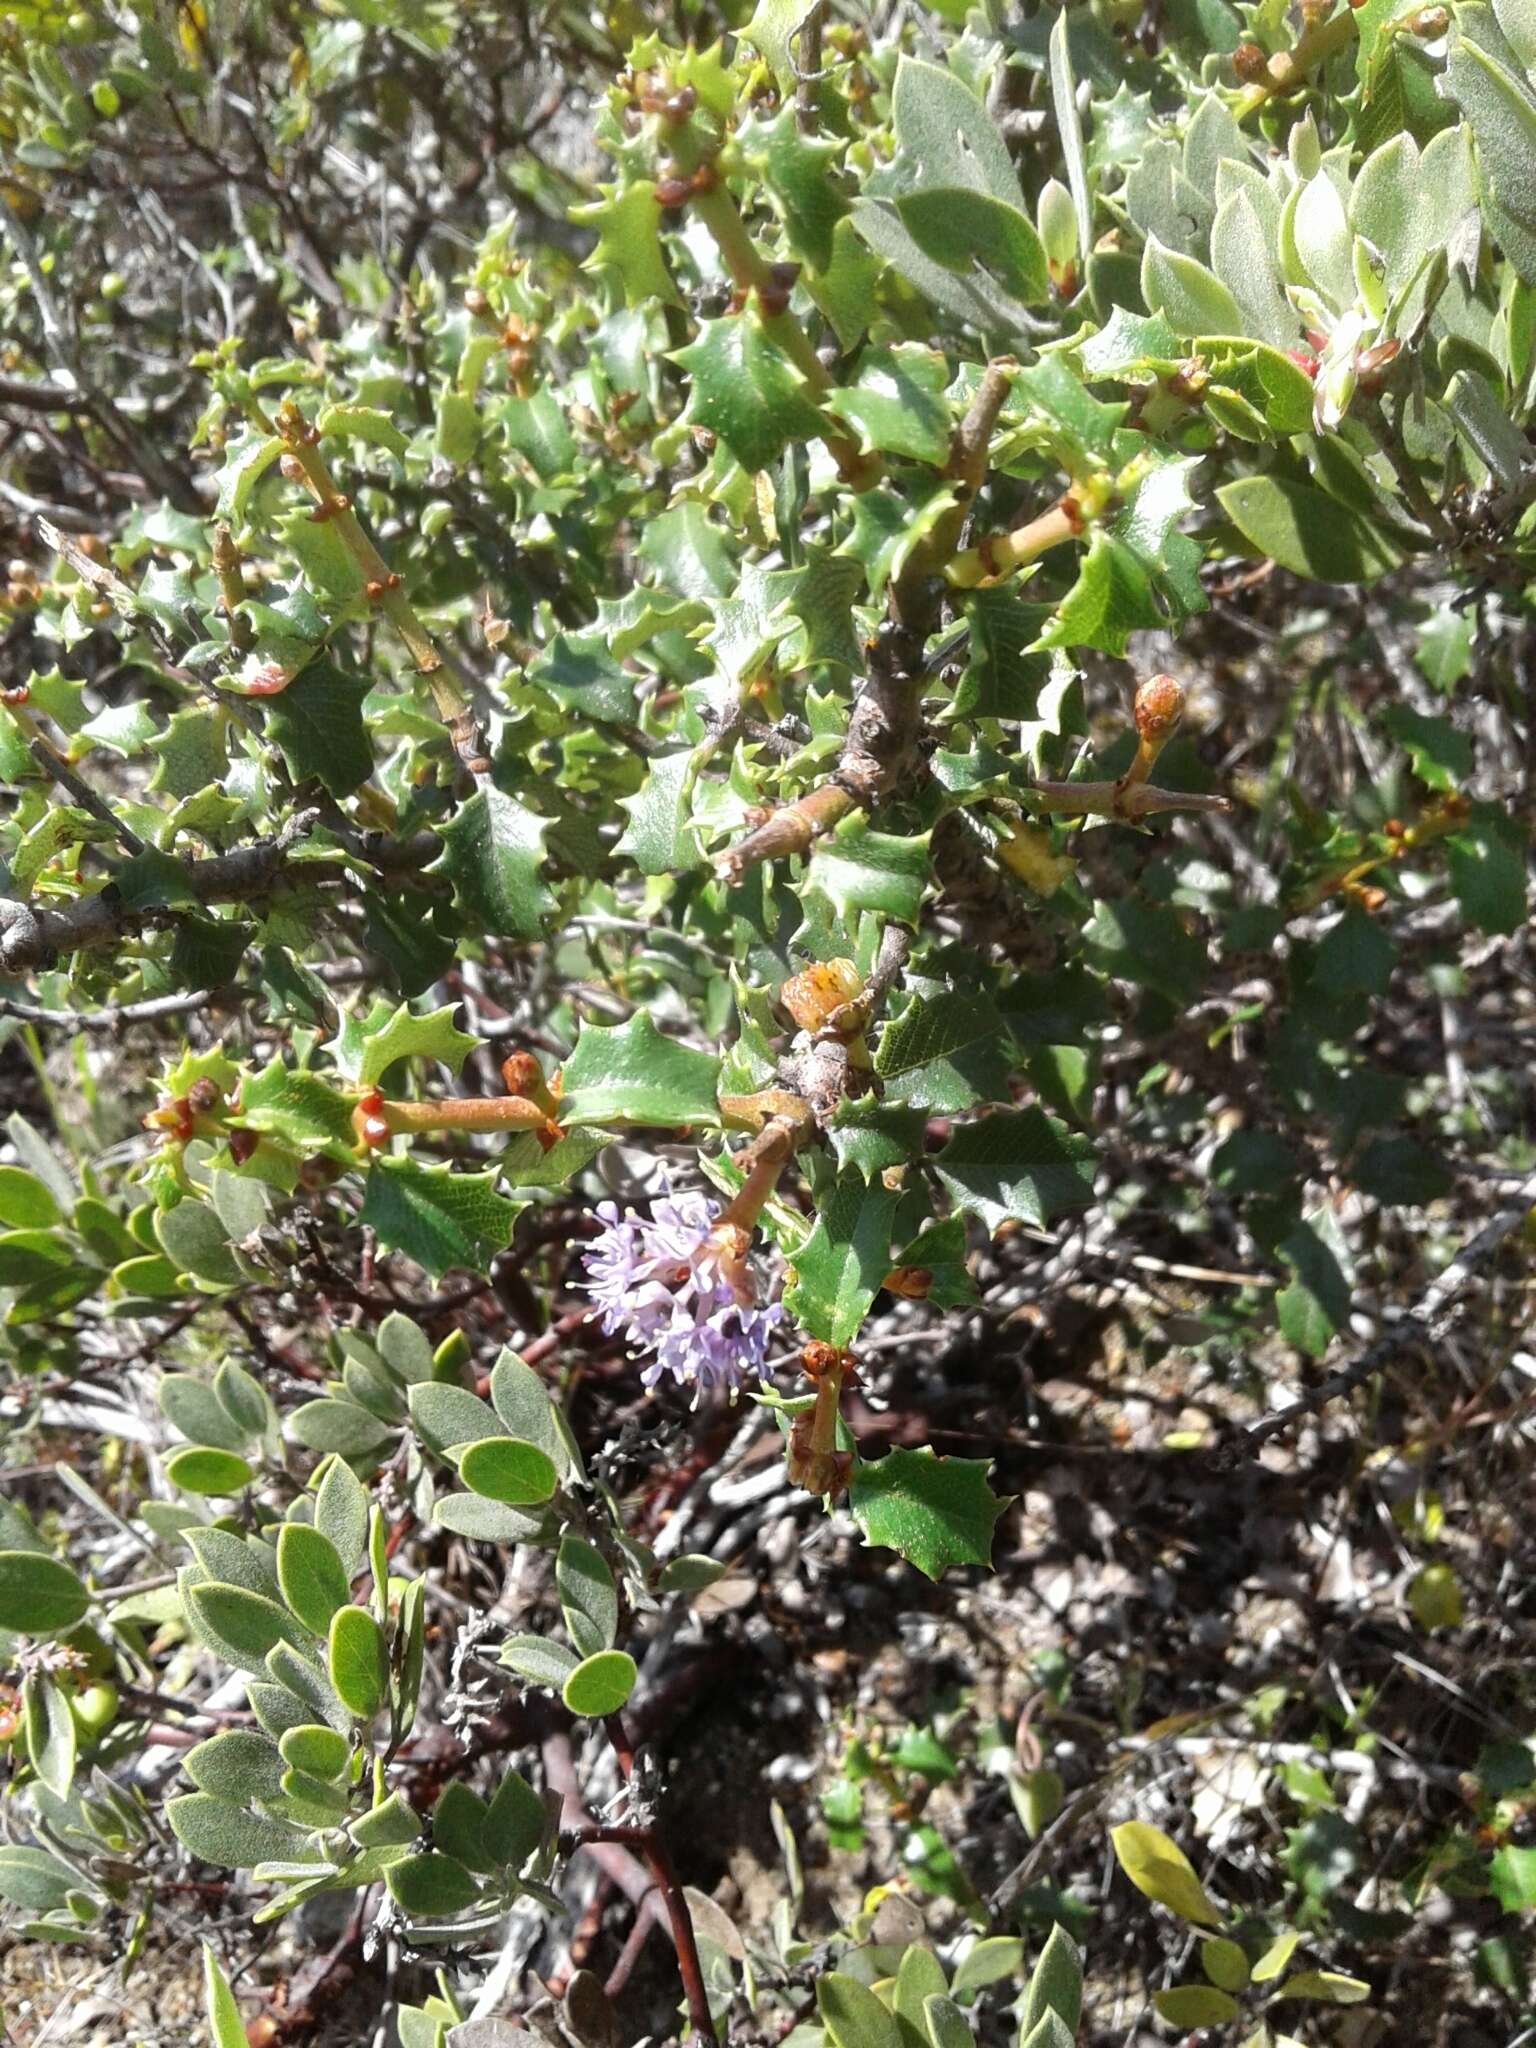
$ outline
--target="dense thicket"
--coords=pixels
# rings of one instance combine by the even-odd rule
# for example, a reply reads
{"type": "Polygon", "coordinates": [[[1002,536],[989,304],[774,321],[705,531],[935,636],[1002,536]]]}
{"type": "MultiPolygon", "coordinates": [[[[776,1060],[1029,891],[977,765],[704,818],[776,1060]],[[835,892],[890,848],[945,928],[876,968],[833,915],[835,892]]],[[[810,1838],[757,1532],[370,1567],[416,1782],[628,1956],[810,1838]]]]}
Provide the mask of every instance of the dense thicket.
{"type": "Polygon", "coordinates": [[[0,25],[0,1074],[0,1749],[0,2009],[14,2039],[183,2038],[188,1983],[216,2048],[312,2039],[465,2048],[668,2034],[860,2048],[1151,2040],[1516,2042],[1534,2032],[1525,1916],[1536,1901],[1529,1510],[1533,967],[1526,899],[1536,782],[1536,4],[1523,0],[847,5],[841,0],[106,5],[10,7],[0,25]]]}

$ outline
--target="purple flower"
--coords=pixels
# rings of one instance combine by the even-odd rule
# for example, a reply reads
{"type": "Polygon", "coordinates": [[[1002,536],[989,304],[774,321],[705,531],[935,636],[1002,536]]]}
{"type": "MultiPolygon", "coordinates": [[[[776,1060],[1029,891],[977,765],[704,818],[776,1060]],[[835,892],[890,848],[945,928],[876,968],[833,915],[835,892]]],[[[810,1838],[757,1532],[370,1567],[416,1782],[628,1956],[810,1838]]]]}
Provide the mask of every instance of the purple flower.
{"type": "Polygon", "coordinates": [[[603,1202],[596,1211],[605,1228],[584,1256],[585,1282],[605,1331],[622,1331],[634,1348],[654,1354],[642,1369],[643,1384],[653,1387],[666,1373],[693,1387],[738,1386],[748,1377],[763,1377],[769,1333],[784,1317],[780,1305],[757,1308],[742,1249],[732,1245],[733,1232],[716,1232],[719,1207],[700,1194],[688,1193],[657,1200],[648,1219],[603,1202]]]}

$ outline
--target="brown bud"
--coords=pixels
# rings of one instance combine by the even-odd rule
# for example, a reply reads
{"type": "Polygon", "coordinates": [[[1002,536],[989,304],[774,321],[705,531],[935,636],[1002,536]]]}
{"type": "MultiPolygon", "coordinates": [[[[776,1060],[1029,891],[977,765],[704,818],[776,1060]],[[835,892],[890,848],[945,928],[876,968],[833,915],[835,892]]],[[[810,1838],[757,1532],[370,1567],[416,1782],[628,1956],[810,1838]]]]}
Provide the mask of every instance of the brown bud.
{"type": "Polygon", "coordinates": [[[675,169],[669,167],[655,183],[655,197],[660,207],[665,210],[672,210],[684,206],[692,190],[690,180],[675,169]]]}
{"type": "Polygon", "coordinates": [[[232,1160],[238,1166],[246,1164],[260,1146],[260,1134],[244,1127],[238,1127],[228,1132],[228,1146],[232,1160]]]}
{"type": "Polygon", "coordinates": [[[826,962],[816,963],[786,980],[780,992],[779,1002],[800,1029],[811,1032],[824,1028],[835,1013],[856,1002],[864,990],[864,982],[853,960],[839,958],[826,962]]]}
{"type": "Polygon", "coordinates": [[[477,318],[484,316],[489,308],[489,302],[485,293],[480,289],[472,287],[463,292],[463,303],[466,310],[473,316],[477,318]]]}
{"type": "Polygon", "coordinates": [[[1430,6],[1421,9],[1410,18],[1407,24],[1409,32],[1415,36],[1428,40],[1437,38],[1445,33],[1449,26],[1449,12],[1444,6],[1430,6]]]}
{"type": "Polygon", "coordinates": [[[802,1347],[801,1358],[802,1369],[808,1378],[818,1382],[834,1371],[845,1377],[854,1376],[854,1359],[851,1351],[819,1340],[812,1340],[802,1347]]]}
{"type": "Polygon", "coordinates": [[[542,1104],[549,1099],[542,1070],[536,1058],[528,1052],[514,1052],[501,1063],[501,1074],[508,1094],[521,1097],[542,1104]]]}
{"type": "Polygon", "coordinates": [[[305,478],[304,466],[297,456],[285,452],[280,458],[279,467],[281,473],[289,482],[303,482],[305,478]]]}
{"type": "Polygon", "coordinates": [[[1238,80],[1246,84],[1256,83],[1268,76],[1268,57],[1259,45],[1250,41],[1239,44],[1232,53],[1233,68],[1238,80]]]}
{"type": "Polygon", "coordinates": [[[1138,735],[1146,744],[1160,744],[1170,736],[1182,717],[1185,706],[1185,692],[1172,675],[1161,673],[1148,678],[1137,686],[1134,701],[1134,717],[1138,735]]]}
{"type": "Polygon", "coordinates": [[[222,1092],[211,1078],[204,1076],[194,1081],[189,1088],[186,1100],[189,1108],[195,1114],[204,1114],[212,1111],[223,1099],[222,1092]]]}

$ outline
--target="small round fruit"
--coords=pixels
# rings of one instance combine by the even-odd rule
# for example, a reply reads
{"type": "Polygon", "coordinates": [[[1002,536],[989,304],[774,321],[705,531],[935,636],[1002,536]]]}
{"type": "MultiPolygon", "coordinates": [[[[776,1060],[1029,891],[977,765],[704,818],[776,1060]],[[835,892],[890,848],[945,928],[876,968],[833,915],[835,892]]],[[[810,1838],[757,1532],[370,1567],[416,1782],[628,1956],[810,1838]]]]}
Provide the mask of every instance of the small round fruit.
{"type": "Polygon", "coordinates": [[[88,1739],[97,1739],[110,1728],[117,1714],[119,1695],[116,1685],[108,1681],[95,1681],[69,1696],[70,1711],[79,1734],[88,1739]]]}

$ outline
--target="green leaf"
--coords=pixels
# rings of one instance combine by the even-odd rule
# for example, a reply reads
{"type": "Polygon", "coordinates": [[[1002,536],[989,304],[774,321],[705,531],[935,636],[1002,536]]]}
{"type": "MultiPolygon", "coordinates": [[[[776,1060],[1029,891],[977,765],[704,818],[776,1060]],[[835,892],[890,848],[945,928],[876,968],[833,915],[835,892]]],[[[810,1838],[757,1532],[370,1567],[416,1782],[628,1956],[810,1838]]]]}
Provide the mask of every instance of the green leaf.
{"type": "Polygon", "coordinates": [[[562,1699],[569,1712],[582,1717],[600,1718],[619,1711],[630,1696],[638,1675],[634,1660],[625,1652],[609,1649],[587,1657],[566,1677],[562,1686],[562,1699]]]}
{"type": "Polygon", "coordinates": [[[341,1778],[352,1752],[347,1738],[335,1729],[319,1724],[305,1724],[285,1731],[279,1742],[279,1750],[283,1761],[292,1769],[317,1780],[327,1781],[341,1778]]]}
{"type": "Polygon", "coordinates": [[[1418,644],[1414,653],[1415,663],[1434,686],[1447,695],[1472,671],[1476,620],[1472,610],[1446,605],[1433,609],[1418,630],[1418,644]]]}
{"type": "Polygon", "coordinates": [[[660,1591],[667,1593],[689,1593],[702,1590],[718,1582],[731,1569],[725,1562],[702,1553],[685,1553],[668,1561],[661,1571],[657,1584],[660,1591]]]}
{"type": "Polygon", "coordinates": [[[247,1729],[229,1729],[198,1744],[184,1755],[183,1768],[197,1789],[239,1806],[276,1799],[281,1793],[282,1761],[278,1749],[266,1736],[247,1729]]]}
{"type": "Polygon", "coordinates": [[[811,858],[810,875],[842,919],[851,920],[859,911],[872,910],[915,928],[930,876],[929,835],[902,837],[872,830],[861,817],[850,817],[833,832],[817,842],[811,858]]]}
{"type": "Polygon", "coordinates": [[[880,1182],[868,1182],[856,1174],[841,1177],[820,1201],[814,1229],[793,1254],[793,1278],[785,1291],[785,1305],[815,1337],[841,1348],[851,1344],[891,1264],[891,1238],[898,1197],[880,1182]]]}
{"type": "Polygon", "coordinates": [[[83,1583],[69,1567],[50,1556],[28,1549],[0,1550],[0,1629],[11,1633],[38,1636],[69,1630],[84,1617],[91,1600],[83,1583]]]}
{"type": "Polygon", "coordinates": [[[255,1813],[231,1802],[200,1792],[170,1799],[164,1811],[176,1836],[192,1855],[207,1863],[226,1868],[248,1868],[268,1862],[314,1861],[320,1867],[318,1859],[307,1854],[309,1839],[306,1831],[255,1813]]]}
{"type": "Polygon", "coordinates": [[[793,105],[785,104],[775,117],[739,128],[737,142],[747,163],[757,172],[782,213],[792,253],[823,274],[834,265],[837,227],[849,209],[832,167],[845,146],[835,137],[801,134],[793,105]]]}
{"type": "Polygon", "coordinates": [[[535,1445],[507,1436],[493,1436],[469,1445],[459,1456],[459,1470],[465,1484],[480,1496],[512,1506],[539,1504],[552,1497],[559,1479],[552,1459],[535,1445]]]}
{"type": "Polygon", "coordinates": [[[315,1486],[314,1527],[331,1542],[349,1578],[359,1570],[365,1554],[369,1517],[369,1503],[366,1489],[340,1456],[328,1460],[315,1486]]]}
{"type": "Polygon", "coordinates": [[[1459,1626],[1463,1620],[1464,1606],[1460,1584],[1452,1567],[1444,1563],[1433,1562],[1420,1568],[1409,1583],[1406,1593],[1407,1602],[1416,1622],[1425,1631],[1459,1626]]]}
{"type": "Polygon", "coordinates": [[[567,1125],[717,1126],[720,1119],[717,1100],[719,1065],[717,1056],[695,1050],[661,1034],[647,1012],[639,1011],[624,1024],[610,1028],[583,1023],[574,1052],[564,1066],[561,1120],[567,1125]]]}
{"type": "Polygon", "coordinates": [[[413,1158],[376,1158],[370,1168],[360,1222],[377,1230],[381,1243],[410,1257],[435,1280],[454,1265],[480,1274],[488,1270],[492,1259],[509,1244],[515,1219],[525,1205],[496,1193],[497,1172],[474,1173],[418,1164],[413,1158]]]}
{"type": "Polygon", "coordinates": [[[946,1995],[931,1995],[923,2000],[922,2031],[933,2048],[975,2048],[975,2037],[962,2009],[946,1995]]]}
{"type": "Polygon", "coordinates": [[[1083,933],[1084,960],[1099,973],[1151,989],[1177,1005],[1190,1002],[1203,983],[1207,972],[1207,950],[1203,941],[1194,935],[1174,909],[1131,897],[1101,900],[1083,933]]]}
{"type": "Polygon", "coordinates": [[[1277,1986],[1273,1995],[1276,1999],[1301,1998],[1345,2005],[1361,2003],[1371,1996],[1370,1983],[1337,1972],[1316,1970],[1296,1973],[1277,1986]]]}
{"type": "Polygon", "coordinates": [[[828,1970],[817,1977],[815,1986],[817,2010],[826,2034],[835,2048],[907,2048],[907,2039],[897,2018],[868,1987],[849,1975],[828,1970]]]}
{"type": "Polygon", "coordinates": [[[274,1600],[244,1587],[213,1582],[184,1584],[183,1599],[189,1625],[198,1639],[229,1663],[255,1676],[266,1677],[268,1653],[282,1643],[307,1655],[314,1649],[310,1633],[274,1600]]]}
{"type": "Polygon", "coordinates": [[[1449,90],[1466,115],[1474,138],[1484,187],[1519,223],[1536,228],[1536,102],[1526,85],[1469,35],[1461,32],[1452,38],[1446,76],[1449,90]]]}
{"type": "Polygon", "coordinates": [[[1467,826],[1445,842],[1451,882],[1464,917],[1477,928],[1492,935],[1508,935],[1520,929],[1527,918],[1527,838],[1512,818],[1497,804],[1481,803],[1474,806],[1467,826]]]}
{"type": "Polygon", "coordinates": [[[507,1639],[500,1651],[500,1663],[532,1683],[553,1690],[561,1689],[578,1667],[580,1659],[563,1644],[528,1634],[518,1634],[507,1639]]]}
{"type": "Polygon", "coordinates": [[[687,421],[715,433],[745,470],[768,470],[791,440],[815,439],[825,431],[819,411],[806,395],[807,379],[780,348],[754,310],[700,323],[697,340],[669,356],[688,374],[690,389],[687,421]]]}
{"type": "Polygon", "coordinates": [[[1049,275],[1045,251],[1035,225],[1016,201],[958,185],[924,189],[895,198],[897,216],[923,254],[946,269],[968,277],[975,269],[991,275],[1003,292],[1025,306],[1042,303],[1049,295],[1049,275]]]}
{"type": "Polygon", "coordinates": [[[430,1919],[461,1912],[479,1899],[481,1887],[470,1871],[453,1857],[434,1852],[408,1857],[390,1867],[385,1882],[398,1905],[411,1917],[430,1919]]]}
{"type": "Polygon", "coordinates": [[[333,1453],[343,1458],[364,1457],[376,1450],[394,1433],[390,1425],[351,1400],[326,1397],[303,1404],[287,1417],[287,1427],[293,1438],[307,1448],[322,1453],[333,1453]]]}
{"type": "Polygon", "coordinates": [[[1239,2017],[1241,2009],[1236,2000],[1227,1993],[1212,1986],[1190,1985],[1158,1991],[1153,1994],[1153,2005],[1161,2018],[1179,2028],[1197,2029],[1222,2025],[1239,2017]]]}
{"type": "Polygon", "coordinates": [[[928,1116],[926,1110],[887,1105],[872,1093],[858,1098],[845,1098],[837,1106],[827,1132],[839,1167],[849,1169],[869,1181],[893,1166],[903,1166],[921,1155],[928,1116]]]}
{"type": "Polygon", "coordinates": [[[28,1759],[41,1782],[59,1799],[67,1799],[74,1776],[77,1748],[76,1724],[61,1685],[40,1671],[28,1673],[22,1685],[23,1724],[28,1759]]]}
{"type": "Polygon", "coordinates": [[[320,435],[354,438],[384,448],[397,457],[404,457],[408,444],[403,434],[384,411],[372,407],[348,404],[334,404],[321,409],[315,424],[320,435]]]}
{"type": "Polygon", "coordinates": [[[157,1393],[157,1400],[163,1414],[177,1430],[195,1444],[216,1446],[226,1450],[238,1450],[249,1441],[249,1432],[229,1413],[211,1385],[188,1374],[170,1373],[161,1380],[157,1393]]]}
{"type": "Polygon", "coordinates": [[[1030,1977],[1020,2011],[1020,2039],[1025,2038],[1049,2011],[1056,2014],[1074,2038],[1081,2019],[1083,1983],[1082,1955],[1075,1944],[1058,1923],[1052,1927],[1030,1977]]]}
{"type": "Polygon", "coordinates": [[[207,1941],[202,1946],[205,2006],[213,2048],[249,2048],[249,2037],[231,1989],[207,1941]]]}
{"type": "MultiPolygon", "coordinates": [[[[1489,1889],[1505,1913],[1526,1912],[1536,1907],[1536,1848],[1505,1844],[1495,1851],[1489,1864],[1489,1889]]],[[[4,1872],[0,1872],[1,1885],[4,1872]]]]}
{"type": "Polygon", "coordinates": [[[71,1892],[77,1889],[79,1879],[68,1867],[40,1848],[0,1844],[0,1900],[28,1911],[44,1913],[55,1911],[65,1905],[71,1892]]]}
{"type": "Polygon", "coordinates": [[[482,1824],[481,1837],[486,1852],[494,1864],[517,1871],[543,1840],[546,1826],[546,1811],[543,1801],[517,1770],[509,1770],[490,1802],[482,1824]]]}
{"type": "Polygon", "coordinates": [[[288,1522],[279,1531],[276,1553],[276,1566],[283,1597],[297,1618],[317,1635],[326,1636],[334,1612],[349,1602],[351,1595],[348,1576],[336,1548],[320,1530],[304,1523],[288,1522]]]}
{"type": "Polygon", "coordinates": [[[1152,313],[1163,315],[1172,329],[1181,337],[1242,335],[1249,331],[1234,295],[1211,270],[1193,257],[1165,246],[1154,233],[1147,240],[1141,268],[1141,294],[1152,313]]]}
{"type": "Polygon", "coordinates": [[[1409,753],[1416,777],[1428,787],[1446,792],[1461,787],[1472,776],[1473,750],[1470,738],[1455,728],[1448,719],[1424,715],[1401,703],[1388,705],[1381,717],[1382,728],[1409,753]]]}
{"type": "Polygon", "coordinates": [[[355,1060],[343,1055],[346,1029],[334,1044],[344,1071],[364,1089],[374,1086],[397,1061],[412,1058],[435,1060],[457,1075],[465,1059],[481,1042],[475,1035],[460,1031],[452,1021],[458,1006],[455,1002],[425,1014],[413,1012],[407,1004],[401,1004],[382,1026],[362,1030],[355,1060]]]}
{"type": "Polygon", "coordinates": [[[301,1152],[323,1154],[347,1165],[355,1161],[356,1138],[352,1125],[352,1100],[314,1075],[288,1068],[280,1058],[274,1058],[267,1066],[243,1082],[241,1093],[241,1122],[249,1129],[274,1135],[301,1152]]]}
{"type": "Polygon", "coordinates": [[[753,14],[740,31],[741,36],[758,50],[769,66],[781,91],[787,94],[794,92],[796,76],[791,47],[805,18],[812,10],[813,0],[758,0],[753,14]]]}
{"type": "Polygon", "coordinates": [[[959,1111],[980,1100],[992,1102],[1008,1100],[1010,1068],[1002,1019],[986,993],[946,990],[933,997],[915,997],[882,1033],[874,1068],[887,1082],[887,1099],[930,1113],[959,1111]]]}
{"type": "Polygon", "coordinates": [[[156,1220],[156,1231],[163,1249],[177,1269],[214,1288],[237,1286],[243,1276],[228,1243],[228,1232],[212,1207],[194,1200],[183,1200],[173,1209],[161,1213],[156,1220]]]}
{"type": "Polygon", "coordinates": [[[652,182],[637,178],[618,185],[599,185],[600,200],[570,209],[570,218],[596,230],[597,240],[586,265],[594,271],[611,270],[619,275],[627,305],[641,305],[655,299],[671,305],[681,303],[664,258],[659,234],[661,211],[652,182]]]}
{"type": "Polygon", "coordinates": [[[19,1166],[0,1166],[0,1223],[13,1228],[47,1230],[59,1221],[59,1206],[52,1192],[36,1175],[19,1166]]]}
{"type": "Polygon", "coordinates": [[[1320,1357],[1351,1309],[1353,1272],[1348,1243],[1331,1209],[1324,1206],[1297,1223],[1282,1240],[1277,1249],[1296,1277],[1278,1293],[1276,1303],[1279,1326],[1287,1340],[1312,1356],[1320,1357]]]}
{"type": "Polygon", "coordinates": [[[315,777],[333,796],[344,797],[368,780],[374,769],[373,748],[362,711],[370,686],[366,677],[349,673],[327,658],[308,661],[283,691],[263,700],[268,728],[296,781],[315,777]]]}
{"type": "Polygon", "coordinates": [[[236,525],[242,523],[253,490],[267,469],[283,452],[281,436],[263,434],[259,429],[249,429],[228,444],[219,475],[218,516],[236,525]]]}
{"type": "Polygon", "coordinates": [[[413,1424],[430,1449],[446,1453],[461,1445],[507,1433],[494,1409],[464,1388],[436,1382],[412,1386],[407,1399],[413,1424]]]}
{"type": "MultiPolygon", "coordinates": [[[[1223,1915],[1206,1894],[1190,1862],[1175,1842],[1149,1822],[1129,1821],[1111,1830],[1111,1841],[1118,1863],[1137,1890],[1196,1926],[1211,1927],[1222,1925],[1223,1915]]],[[[1207,2022],[1191,2021],[1192,2026],[1207,2022]]]]}
{"type": "Polygon", "coordinates": [[[636,796],[620,798],[618,803],[630,820],[614,852],[629,855],[643,875],[682,873],[701,864],[701,855],[693,835],[686,829],[689,809],[686,792],[694,757],[692,748],[651,757],[644,782],[636,796]]]}
{"type": "Polygon", "coordinates": [[[188,1447],[173,1454],[166,1463],[166,1476],[172,1485],[184,1491],[202,1495],[226,1496],[236,1494],[251,1483],[254,1477],[253,1468],[244,1457],[226,1450],[203,1447],[188,1447]]]}
{"type": "Polygon", "coordinates": [[[968,1564],[989,1566],[995,1525],[1010,1499],[994,1495],[987,1486],[988,1459],[937,1458],[930,1448],[917,1451],[894,1449],[876,1462],[857,1461],[849,1491],[848,1506],[868,1545],[893,1549],[929,1578],[935,1581],[948,1566],[968,1564]]]}
{"type": "Polygon", "coordinates": [[[1370,582],[1399,566],[1404,556],[1393,539],[1371,520],[1311,485],[1270,475],[1242,478],[1217,488],[1216,495],[1224,510],[1258,553],[1303,576],[1328,583],[1370,582]]]}
{"type": "Polygon", "coordinates": [[[1087,1206],[1092,1197],[1092,1141],[1033,1108],[1017,1111],[997,1111],[957,1130],[932,1163],[955,1205],[977,1215],[993,1231],[1010,1219],[1042,1227],[1056,1214],[1087,1206]]]}
{"type": "Polygon", "coordinates": [[[562,1538],[556,1558],[556,1585],[566,1628],[579,1654],[587,1658],[612,1647],[616,1638],[619,1616],[618,1595],[613,1575],[601,1553],[594,1546],[569,1531],[562,1538]]]}
{"type": "Polygon", "coordinates": [[[623,725],[637,722],[636,679],[613,658],[605,635],[598,633],[558,633],[527,670],[528,680],[547,692],[558,704],[591,720],[623,725]]]}
{"type": "Polygon", "coordinates": [[[453,884],[457,903],[475,928],[489,936],[531,941],[541,938],[545,921],[554,910],[554,897],[539,877],[548,822],[490,784],[484,783],[441,829],[444,851],[434,870],[446,874],[453,884]]]}
{"type": "Polygon", "coordinates": [[[1220,1989],[1230,1993],[1240,1992],[1248,1985],[1250,1975],[1248,1959],[1240,1944],[1224,1937],[1214,1936],[1202,1940],[1200,1947],[1202,1968],[1210,1982],[1220,1989]]]}
{"type": "Polygon", "coordinates": [[[328,1644],[328,1668],[331,1684],[344,1707],[361,1721],[371,1720],[384,1703],[387,1692],[388,1673],[386,1640],[378,1622],[367,1609],[351,1605],[339,1608],[331,1619],[328,1644]]]}

